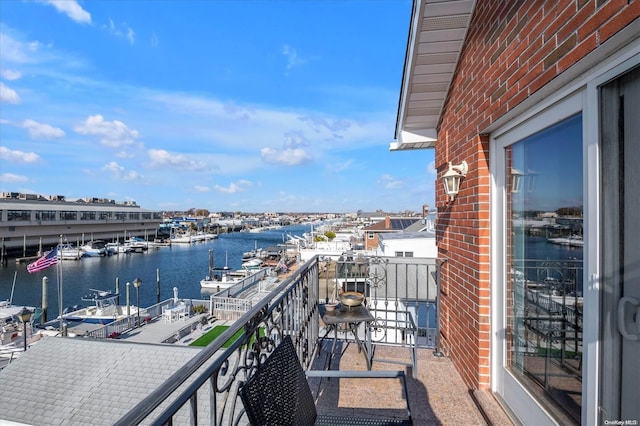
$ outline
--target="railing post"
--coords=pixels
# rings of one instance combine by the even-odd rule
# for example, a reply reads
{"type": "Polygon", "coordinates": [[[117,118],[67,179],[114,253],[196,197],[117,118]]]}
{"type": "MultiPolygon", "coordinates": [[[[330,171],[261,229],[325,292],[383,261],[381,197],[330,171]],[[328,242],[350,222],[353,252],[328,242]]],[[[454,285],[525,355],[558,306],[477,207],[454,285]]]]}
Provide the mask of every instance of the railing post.
{"type": "Polygon", "coordinates": [[[434,347],[433,355],[436,357],[443,357],[444,355],[440,349],[440,318],[441,312],[440,308],[441,290],[441,269],[446,259],[440,260],[438,258],[436,269],[436,313],[436,333],[434,341],[435,349],[434,347]]]}

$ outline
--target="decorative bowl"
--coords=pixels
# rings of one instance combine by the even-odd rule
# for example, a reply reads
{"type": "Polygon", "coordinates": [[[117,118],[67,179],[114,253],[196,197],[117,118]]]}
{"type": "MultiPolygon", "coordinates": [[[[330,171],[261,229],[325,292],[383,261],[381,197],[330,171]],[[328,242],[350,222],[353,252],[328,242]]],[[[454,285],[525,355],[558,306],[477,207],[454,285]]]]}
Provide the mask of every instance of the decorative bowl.
{"type": "Polygon", "coordinates": [[[354,307],[358,306],[362,304],[364,300],[364,296],[361,292],[350,291],[340,294],[340,300],[343,305],[350,307],[354,307]]]}
{"type": "Polygon", "coordinates": [[[339,304],[340,303],[325,303],[324,305],[326,312],[332,312],[336,309],[339,304]]]}

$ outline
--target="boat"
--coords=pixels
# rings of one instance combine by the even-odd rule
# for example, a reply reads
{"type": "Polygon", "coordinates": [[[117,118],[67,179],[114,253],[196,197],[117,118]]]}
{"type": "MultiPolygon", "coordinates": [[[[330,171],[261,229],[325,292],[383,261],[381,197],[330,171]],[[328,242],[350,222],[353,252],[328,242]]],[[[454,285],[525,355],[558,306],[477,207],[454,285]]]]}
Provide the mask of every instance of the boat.
{"type": "Polygon", "coordinates": [[[133,248],[117,242],[111,242],[104,245],[107,250],[109,254],[123,254],[130,253],[134,251],[133,248]]]}
{"type": "Polygon", "coordinates": [[[245,269],[259,269],[263,263],[263,259],[259,258],[253,258],[255,259],[250,259],[242,263],[242,268],[245,269]]]}
{"type": "Polygon", "coordinates": [[[10,300],[0,300],[0,347],[15,344],[19,337],[24,332],[24,325],[20,322],[19,315],[23,308],[30,310],[32,314],[30,322],[34,321],[38,310],[34,307],[21,305],[16,305],[12,304],[17,274],[17,270],[14,275],[14,276],[10,300]]]}
{"type": "Polygon", "coordinates": [[[84,255],[84,251],[80,248],[75,247],[70,243],[65,243],[58,246],[57,249],[57,255],[58,259],[65,260],[78,260],[84,255]]]}
{"type": "Polygon", "coordinates": [[[222,289],[227,288],[243,280],[246,276],[239,276],[233,273],[227,265],[221,268],[214,267],[214,253],[213,249],[209,249],[209,271],[207,276],[199,282],[202,288],[211,289],[222,289]]]}
{"type": "Polygon", "coordinates": [[[583,247],[584,245],[583,237],[580,235],[573,235],[568,237],[548,238],[547,241],[554,244],[573,247],[583,247]]]}
{"type": "Polygon", "coordinates": [[[255,259],[260,259],[264,258],[267,254],[265,250],[257,247],[257,239],[255,242],[255,246],[253,250],[246,252],[244,252],[242,258],[242,262],[246,262],[255,259]]]}
{"type": "Polygon", "coordinates": [[[81,248],[84,252],[84,256],[91,257],[95,257],[104,256],[107,254],[106,245],[104,241],[100,240],[93,240],[81,246],[81,248]]]}
{"type": "MultiPolygon", "coordinates": [[[[128,306],[118,305],[118,301],[119,293],[113,293],[110,291],[91,289],[91,293],[81,298],[82,301],[89,302],[94,302],[93,306],[82,308],[75,306],[64,310],[62,316],[65,321],[72,322],[82,322],[92,324],[108,324],[118,319],[125,318],[130,315],[133,316],[138,314],[138,307],[133,305],[128,306]]],[[[140,309],[141,314],[146,310],[140,309]]]]}
{"type": "Polygon", "coordinates": [[[149,246],[147,241],[139,237],[132,237],[124,242],[124,246],[128,247],[132,251],[136,253],[141,253],[147,250],[149,246]]]}
{"type": "Polygon", "coordinates": [[[182,244],[190,244],[194,242],[193,237],[189,234],[173,234],[175,235],[171,236],[170,241],[173,245],[175,243],[182,244]]]}

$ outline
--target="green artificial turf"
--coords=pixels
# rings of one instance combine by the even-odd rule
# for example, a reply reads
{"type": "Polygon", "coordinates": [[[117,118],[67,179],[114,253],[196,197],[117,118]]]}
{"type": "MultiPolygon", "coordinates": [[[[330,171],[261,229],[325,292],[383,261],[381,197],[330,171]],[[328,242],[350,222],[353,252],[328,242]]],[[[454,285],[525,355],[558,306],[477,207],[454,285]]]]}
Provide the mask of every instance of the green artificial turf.
{"type": "MultiPolygon", "coordinates": [[[[221,335],[225,331],[230,327],[225,325],[221,325],[219,326],[215,326],[214,328],[203,335],[189,345],[192,346],[205,347],[221,335]]],[[[234,342],[243,335],[243,329],[239,329],[222,347],[227,348],[234,342]]],[[[264,336],[264,329],[260,327],[259,332],[260,336],[264,336]]],[[[252,335],[251,342],[253,342],[254,338],[252,335]]]]}

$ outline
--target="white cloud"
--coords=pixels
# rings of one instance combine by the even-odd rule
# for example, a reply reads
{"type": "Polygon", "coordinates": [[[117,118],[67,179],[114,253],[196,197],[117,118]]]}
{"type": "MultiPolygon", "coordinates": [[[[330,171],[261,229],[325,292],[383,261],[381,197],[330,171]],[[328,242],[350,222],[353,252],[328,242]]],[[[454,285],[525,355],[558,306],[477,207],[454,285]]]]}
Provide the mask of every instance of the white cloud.
{"type": "Polygon", "coordinates": [[[16,80],[21,78],[22,74],[18,71],[17,70],[5,69],[6,70],[2,70],[2,77],[7,80],[11,81],[16,80]]]}
{"type": "Polygon", "coordinates": [[[338,173],[343,172],[349,170],[354,163],[354,160],[346,160],[346,161],[339,163],[328,164],[327,167],[328,170],[333,173],[338,173]]]}
{"type": "Polygon", "coordinates": [[[219,185],[215,185],[215,189],[219,192],[227,193],[231,194],[244,191],[249,187],[252,186],[252,182],[245,180],[241,180],[234,183],[234,182],[230,183],[229,186],[225,187],[219,185]]]}
{"type": "Polygon", "coordinates": [[[393,176],[388,174],[385,174],[380,177],[379,183],[381,183],[385,189],[398,189],[403,187],[404,186],[403,181],[393,176]]]}
{"type": "Polygon", "coordinates": [[[102,28],[109,32],[111,34],[119,38],[126,38],[132,46],[135,42],[136,35],[135,31],[125,23],[123,23],[116,25],[112,19],[109,19],[109,25],[102,25],[102,28]]]}
{"type": "Polygon", "coordinates": [[[143,179],[143,176],[137,172],[133,170],[126,171],[124,167],[120,165],[115,162],[111,162],[102,167],[102,170],[111,174],[112,178],[117,180],[124,181],[138,181],[143,179]]]}
{"type": "Polygon", "coordinates": [[[266,147],[261,149],[261,156],[264,161],[271,164],[279,164],[291,166],[302,164],[311,161],[311,157],[305,150],[298,148],[294,149],[288,148],[281,150],[266,147]]]}
{"type": "Polygon", "coordinates": [[[0,174],[0,180],[6,183],[23,183],[28,181],[28,178],[24,176],[10,173],[2,173],[4,174],[0,174]]]}
{"type": "Polygon", "coordinates": [[[20,103],[20,98],[16,91],[12,89],[0,82],[0,101],[9,103],[16,104],[20,103]]]}
{"type": "Polygon", "coordinates": [[[292,47],[288,45],[284,45],[282,51],[283,55],[287,58],[287,70],[289,70],[296,66],[305,64],[306,62],[305,60],[299,57],[297,51],[292,47]]]}
{"type": "Polygon", "coordinates": [[[78,133],[84,135],[94,135],[100,137],[100,142],[107,146],[115,148],[133,144],[140,136],[139,132],[128,128],[123,122],[116,120],[110,122],[104,120],[103,116],[98,115],[89,116],[83,124],[76,126],[74,130],[78,133]]]}
{"type": "Polygon", "coordinates": [[[0,157],[6,160],[17,163],[34,163],[40,160],[40,157],[36,153],[30,152],[25,152],[17,150],[11,150],[5,147],[0,146],[0,157]]]}
{"type": "Polygon", "coordinates": [[[194,190],[197,192],[209,192],[210,190],[211,189],[207,186],[198,185],[194,186],[194,190]]]}
{"type": "Polygon", "coordinates": [[[175,169],[195,171],[207,169],[205,162],[192,160],[185,155],[182,154],[172,153],[168,151],[159,149],[149,149],[148,154],[154,167],[170,167],[175,169]]]}
{"type": "Polygon", "coordinates": [[[59,12],[66,14],[68,17],[76,22],[86,24],[91,24],[91,14],[85,11],[82,7],[77,1],[73,0],[45,0],[44,2],[54,7],[59,12]]]}
{"type": "Polygon", "coordinates": [[[22,121],[21,127],[27,129],[29,134],[31,138],[36,139],[47,139],[60,138],[65,136],[65,133],[62,129],[51,126],[51,125],[40,123],[30,119],[22,121]]]}

